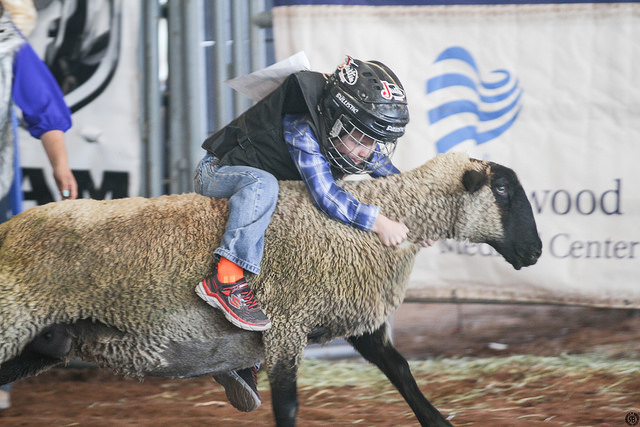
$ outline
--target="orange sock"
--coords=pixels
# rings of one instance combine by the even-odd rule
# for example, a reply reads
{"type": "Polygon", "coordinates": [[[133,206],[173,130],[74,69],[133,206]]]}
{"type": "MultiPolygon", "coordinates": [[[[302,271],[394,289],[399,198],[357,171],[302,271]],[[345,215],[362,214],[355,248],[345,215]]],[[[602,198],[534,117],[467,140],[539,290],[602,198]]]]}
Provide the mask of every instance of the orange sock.
{"type": "Polygon", "coordinates": [[[243,269],[239,266],[231,261],[221,256],[218,265],[218,271],[217,275],[219,281],[226,284],[230,283],[234,283],[242,278],[244,275],[243,269]]]}

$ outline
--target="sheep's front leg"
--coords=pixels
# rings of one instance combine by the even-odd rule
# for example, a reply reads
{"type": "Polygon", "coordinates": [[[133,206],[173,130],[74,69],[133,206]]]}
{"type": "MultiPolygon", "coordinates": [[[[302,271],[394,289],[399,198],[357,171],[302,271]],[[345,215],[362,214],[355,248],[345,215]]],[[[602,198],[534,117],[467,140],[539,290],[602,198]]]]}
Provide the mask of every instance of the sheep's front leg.
{"type": "Polygon", "coordinates": [[[272,398],[272,405],[277,427],[278,426],[282,427],[295,426],[298,409],[297,383],[296,379],[297,373],[297,367],[294,359],[277,362],[269,375],[272,398]]]}
{"type": "Polygon", "coordinates": [[[278,322],[272,320],[272,328],[263,334],[263,340],[265,347],[265,358],[272,396],[272,406],[277,426],[282,427],[295,426],[298,409],[297,380],[296,382],[298,368],[306,343],[306,336],[304,332],[296,330],[290,325],[281,328],[278,322]]]}
{"type": "Polygon", "coordinates": [[[348,340],[353,346],[365,359],[374,364],[382,371],[403,396],[413,411],[422,426],[452,426],[433,405],[424,397],[413,376],[406,360],[397,350],[392,343],[388,331],[389,325],[385,324],[373,333],[349,337],[348,340]]]}

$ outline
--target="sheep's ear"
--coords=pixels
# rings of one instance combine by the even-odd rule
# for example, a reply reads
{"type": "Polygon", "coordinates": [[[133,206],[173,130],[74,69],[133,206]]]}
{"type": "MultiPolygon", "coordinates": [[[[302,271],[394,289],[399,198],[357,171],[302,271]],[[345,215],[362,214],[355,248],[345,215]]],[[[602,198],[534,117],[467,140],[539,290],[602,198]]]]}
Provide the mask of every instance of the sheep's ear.
{"type": "Polygon", "coordinates": [[[488,179],[487,175],[485,171],[480,172],[475,170],[467,170],[464,174],[462,179],[464,187],[468,192],[473,193],[475,192],[487,183],[488,179]]]}

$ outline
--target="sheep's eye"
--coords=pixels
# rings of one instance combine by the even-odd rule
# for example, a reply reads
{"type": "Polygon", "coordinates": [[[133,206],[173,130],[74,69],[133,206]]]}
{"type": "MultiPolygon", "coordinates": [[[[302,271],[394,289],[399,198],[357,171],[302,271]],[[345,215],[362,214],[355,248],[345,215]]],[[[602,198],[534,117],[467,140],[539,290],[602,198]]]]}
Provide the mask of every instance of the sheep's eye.
{"type": "Polygon", "coordinates": [[[501,195],[505,195],[507,194],[507,190],[505,186],[501,185],[500,185],[496,187],[496,192],[501,195]]]}

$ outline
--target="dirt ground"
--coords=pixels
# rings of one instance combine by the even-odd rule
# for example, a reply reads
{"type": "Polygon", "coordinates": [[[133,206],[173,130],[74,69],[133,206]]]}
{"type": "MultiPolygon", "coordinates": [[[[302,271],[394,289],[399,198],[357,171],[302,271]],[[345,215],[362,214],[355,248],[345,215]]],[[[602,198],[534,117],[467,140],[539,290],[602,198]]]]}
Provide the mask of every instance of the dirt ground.
{"type": "MultiPolygon", "coordinates": [[[[394,341],[401,353],[411,361],[412,370],[424,394],[455,426],[621,426],[634,425],[633,413],[640,413],[640,312],[576,307],[509,305],[468,305],[404,303],[393,318],[394,341]]],[[[230,406],[221,387],[211,378],[180,380],[148,378],[143,381],[115,376],[104,369],[52,369],[37,377],[19,381],[14,387],[11,408],[0,412],[0,426],[227,426],[273,426],[270,393],[264,372],[259,377],[263,406],[252,413],[240,413],[230,406]]],[[[349,425],[378,426],[413,426],[418,424],[411,411],[399,395],[375,369],[358,358],[305,362],[299,378],[300,410],[297,422],[301,426],[349,425]]]]}

